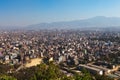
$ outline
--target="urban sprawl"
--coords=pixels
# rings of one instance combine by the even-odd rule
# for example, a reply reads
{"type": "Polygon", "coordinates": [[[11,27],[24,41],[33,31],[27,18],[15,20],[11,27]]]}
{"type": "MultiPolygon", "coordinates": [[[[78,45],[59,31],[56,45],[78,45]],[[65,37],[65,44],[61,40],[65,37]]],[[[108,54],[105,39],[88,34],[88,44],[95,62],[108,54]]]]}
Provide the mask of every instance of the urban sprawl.
{"type": "Polygon", "coordinates": [[[34,30],[26,31],[21,31],[18,30],[14,31],[1,31],[0,34],[0,62],[4,64],[14,65],[18,64],[21,65],[16,71],[20,70],[20,69],[25,67],[26,64],[29,64],[33,62],[31,61],[39,58],[41,61],[45,63],[51,61],[52,61],[56,64],[61,66],[61,71],[67,75],[72,77],[72,73],[68,72],[67,73],[68,66],[72,71],[79,72],[84,68],[90,72],[91,74],[106,75],[106,76],[116,78],[114,79],[120,78],[120,70],[119,72],[120,64],[120,32],[104,31],[90,31],[70,30],[48,30],[32,31],[34,30]]]}

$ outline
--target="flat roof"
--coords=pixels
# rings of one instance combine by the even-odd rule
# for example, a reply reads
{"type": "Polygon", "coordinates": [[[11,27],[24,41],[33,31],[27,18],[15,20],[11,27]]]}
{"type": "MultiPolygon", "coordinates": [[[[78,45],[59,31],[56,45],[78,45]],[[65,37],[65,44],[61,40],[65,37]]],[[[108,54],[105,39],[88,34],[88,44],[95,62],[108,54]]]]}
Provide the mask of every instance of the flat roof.
{"type": "Polygon", "coordinates": [[[111,70],[104,67],[98,66],[91,64],[87,65],[93,67],[106,71],[107,71],[111,70]]]}
{"type": "Polygon", "coordinates": [[[102,71],[102,70],[97,68],[91,67],[87,65],[84,65],[80,64],[79,66],[91,69],[97,71],[102,71]]]}

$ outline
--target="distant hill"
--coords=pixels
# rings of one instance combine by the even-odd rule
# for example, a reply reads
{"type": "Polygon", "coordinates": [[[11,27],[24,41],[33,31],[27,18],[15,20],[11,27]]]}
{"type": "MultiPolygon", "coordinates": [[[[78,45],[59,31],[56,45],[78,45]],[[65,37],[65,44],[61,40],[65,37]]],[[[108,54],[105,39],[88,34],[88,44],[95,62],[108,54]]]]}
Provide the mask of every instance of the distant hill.
{"type": "Polygon", "coordinates": [[[5,30],[5,29],[9,30],[16,29],[21,29],[19,28],[26,30],[32,30],[47,29],[82,29],[82,30],[86,29],[84,30],[89,29],[87,30],[93,29],[91,30],[96,29],[94,30],[99,29],[103,28],[101,29],[105,30],[103,29],[108,30],[108,29],[111,30],[119,30],[120,32],[120,18],[118,17],[110,17],[98,16],[96,17],[95,17],[87,19],[80,20],[70,21],[57,22],[47,23],[43,23],[31,25],[24,27],[18,27],[16,26],[12,27],[14,26],[9,27],[11,26],[7,27],[0,27],[0,28],[5,30]]]}
{"type": "Polygon", "coordinates": [[[94,28],[107,28],[114,27],[119,28],[120,26],[120,18],[116,17],[111,17],[97,16],[98,17],[88,18],[90,19],[79,20],[73,21],[59,22],[45,23],[36,24],[27,26],[26,29],[28,29],[32,30],[33,28],[33,30],[44,29],[84,29],[89,28],[87,29],[94,28]]]}

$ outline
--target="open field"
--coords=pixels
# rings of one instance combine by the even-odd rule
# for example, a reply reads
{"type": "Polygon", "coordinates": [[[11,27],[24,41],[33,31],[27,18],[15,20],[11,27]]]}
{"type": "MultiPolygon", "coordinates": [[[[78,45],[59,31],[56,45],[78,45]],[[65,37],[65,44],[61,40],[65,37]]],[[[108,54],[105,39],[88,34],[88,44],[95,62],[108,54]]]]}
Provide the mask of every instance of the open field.
{"type": "Polygon", "coordinates": [[[41,58],[37,58],[35,59],[31,59],[31,62],[30,63],[26,63],[25,66],[26,67],[30,67],[35,66],[41,63],[42,59],[41,58]]]}

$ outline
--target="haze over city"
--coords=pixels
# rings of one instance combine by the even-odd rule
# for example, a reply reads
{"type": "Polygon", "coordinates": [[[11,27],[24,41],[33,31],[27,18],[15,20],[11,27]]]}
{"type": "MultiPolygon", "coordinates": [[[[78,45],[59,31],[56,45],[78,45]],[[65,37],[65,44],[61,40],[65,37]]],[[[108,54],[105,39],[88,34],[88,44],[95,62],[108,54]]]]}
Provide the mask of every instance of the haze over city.
{"type": "Polygon", "coordinates": [[[114,17],[120,17],[120,0],[0,0],[0,26],[26,26],[34,24],[37,24],[45,22],[54,22],[65,21],[69,21],[85,19],[91,18],[97,16],[114,17]]]}
{"type": "Polygon", "coordinates": [[[120,0],[0,0],[0,80],[120,80],[120,0]]]}

